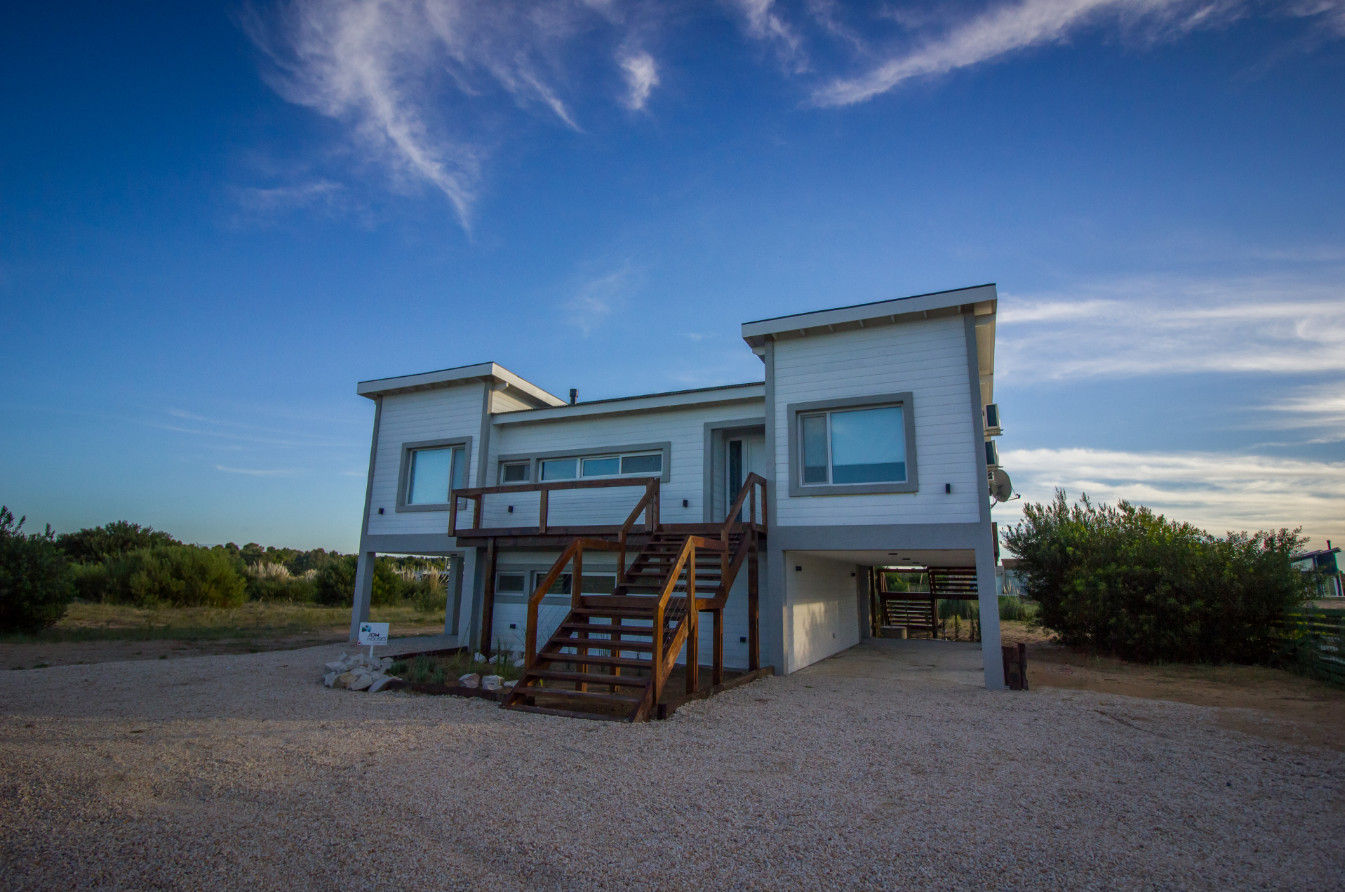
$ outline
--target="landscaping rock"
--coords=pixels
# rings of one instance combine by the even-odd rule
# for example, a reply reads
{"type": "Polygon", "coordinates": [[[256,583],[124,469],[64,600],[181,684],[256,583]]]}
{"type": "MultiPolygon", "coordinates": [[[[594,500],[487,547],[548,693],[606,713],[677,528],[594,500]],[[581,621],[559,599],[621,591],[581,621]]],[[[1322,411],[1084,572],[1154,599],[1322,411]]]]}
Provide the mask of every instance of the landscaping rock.
{"type": "Polygon", "coordinates": [[[357,676],[355,672],[351,671],[347,671],[335,677],[333,687],[344,689],[349,689],[352,683],[356,680],[357,676]]]}
{"type": "Polygon", "coordinates": [[[403,686],[403,681],[399,677],[382,675],[375,679],[368,689],[368,693],[377,693],[386,689],[393,689],[403,686]]]}
{"type": "Polygon", "coordinates": [[[458,682],[460,686],[471,688],[478,688],[481,684],[481,675],[477,673],[468,673],[459,677],[458,682]]]}
{"type": "Polygon", "coordinates": [[[373,684],[375,677],[368,674],[358,674],[353,682],[348,686],[350,690],[355,691],[365,690],[373,684]]]}
{"type": "Polygon", "coordinates": [[[325,687],[332,688],[339,674],[337,671],[329,671],[323,675],[323,683],[325,687]]]}
{"type": "Polygon", "coordinates": [[[492,674],[493,675],[487,675],[481,678],[481,686],[483,690],[500,690],[503,680],[501,676],[492,674]]]}

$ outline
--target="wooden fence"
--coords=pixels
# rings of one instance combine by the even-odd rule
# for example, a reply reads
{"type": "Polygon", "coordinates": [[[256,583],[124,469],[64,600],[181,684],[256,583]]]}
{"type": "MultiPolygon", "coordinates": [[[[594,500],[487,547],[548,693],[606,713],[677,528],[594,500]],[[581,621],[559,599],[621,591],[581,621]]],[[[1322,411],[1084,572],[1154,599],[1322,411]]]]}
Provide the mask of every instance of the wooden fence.
{"type": "Polygon", "coordinates": [[[1339,685],[1345,685],[1345,610],[1305,609],[1290,612],[1280,625],[1276,636],[1285,658],[1307,673],[1339,685]]]}

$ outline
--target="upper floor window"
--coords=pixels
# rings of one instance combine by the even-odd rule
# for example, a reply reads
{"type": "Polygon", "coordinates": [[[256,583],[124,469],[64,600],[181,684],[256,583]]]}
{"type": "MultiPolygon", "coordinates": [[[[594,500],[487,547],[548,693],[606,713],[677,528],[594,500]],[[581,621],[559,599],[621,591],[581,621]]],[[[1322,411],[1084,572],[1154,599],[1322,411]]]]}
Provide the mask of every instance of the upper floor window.
{"type": "Polygon", "coordinates": [[[398,510],[419,510],[442,509],[449,505],[452,491],[466,486],[470,440],[404,443],[398,510]]]}
{"type": "Polygon", "coordinates": [[[531,469],[531,461],[515,461],[501,463],[499,470],[499,483],[506,484],[525,483],[529,481],[531,469]]]}
{"type": "Polygon", "coordinates": [[[791,428],[791,495],[846,494],[916,491],[915,452],[911,413],[911,395],[907,393],[880,397],[826,401],[791,405],[788,409],[791,428]]]}
{"type": "Polygon", "coordinates": [[[613,454],[541,459],[540,463],[540,478],[543,482],[563,480],[629,476],[660,476],[664,469],[664,456],[662,452],[641,452],[625,454],[613,454]]]}

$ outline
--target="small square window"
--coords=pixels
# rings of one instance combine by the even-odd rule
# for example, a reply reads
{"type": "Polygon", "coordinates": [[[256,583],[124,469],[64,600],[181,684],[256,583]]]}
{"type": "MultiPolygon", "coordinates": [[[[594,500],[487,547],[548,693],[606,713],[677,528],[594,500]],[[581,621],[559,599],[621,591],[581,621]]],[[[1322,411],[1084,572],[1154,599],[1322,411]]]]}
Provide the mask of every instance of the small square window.
{"type": "Polygon", "coordinates": [[[406,482],[405,505],[439,505],[448,503],[450,490],[465,487],[466,474],[465,449],[460,445],[409,449],[409,463],[406,482]]]}
{"type": "Polygon", "coordinates": [[[501,484],[521,483],[526,482],[530,479],[530,462],[526,461],[501,463],[499,477],[501,484]]]}
{"type": "Polygon", "coordinates": [[[562,459],[548,459],[541,461],[541,481],[570,480],[578,478],[578,461],[574,458],[564,458],[562,459]]]}
{"type": "Polygon", "coordinates": [[[620,474],[620,459],[616,456],[607,456],[594,458],[585,458],[582,462],[582,475],[586,477],[607,476],[614,476],[620,474]]]}

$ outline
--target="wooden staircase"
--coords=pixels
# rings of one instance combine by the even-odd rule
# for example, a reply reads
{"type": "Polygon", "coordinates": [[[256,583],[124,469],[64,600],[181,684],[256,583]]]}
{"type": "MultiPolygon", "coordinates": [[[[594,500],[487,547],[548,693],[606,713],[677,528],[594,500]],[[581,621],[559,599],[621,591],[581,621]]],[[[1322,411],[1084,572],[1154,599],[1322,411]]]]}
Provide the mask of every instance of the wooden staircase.
{"type": "Polygon", "coordinates": [[[699,613],[712,612],[714,624],[713,682],[723,681],[723,610],[739,571],[748,560],[753,583],[760,525],[756,521],[756,487],[761,487],[764,516],[764,479],[752,474],[724,523],[710,537],[656,527],[640,551],[619,571],[612,595],[582,595],[574,584],[570,612],[541,649],[536,648],[536,605],[567,566],[573,565],[572,580],[581,579],[584,551],[619,551],[624,564],[624,544],[598,539],[575,539],[560,557],[529,603],[527,661],[524,673],[502,704],[506,708],[555,715],[640,722],[651,715],[684,647],[688,692],[698,686],[699,655],[698,650],[699,613]],[[752,496],[752,522],[743,523],[739,515],[749,491],[752,496]]]}

